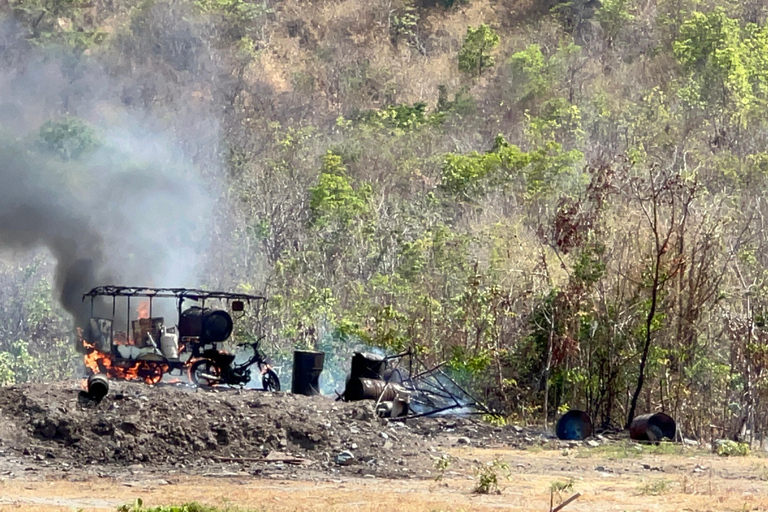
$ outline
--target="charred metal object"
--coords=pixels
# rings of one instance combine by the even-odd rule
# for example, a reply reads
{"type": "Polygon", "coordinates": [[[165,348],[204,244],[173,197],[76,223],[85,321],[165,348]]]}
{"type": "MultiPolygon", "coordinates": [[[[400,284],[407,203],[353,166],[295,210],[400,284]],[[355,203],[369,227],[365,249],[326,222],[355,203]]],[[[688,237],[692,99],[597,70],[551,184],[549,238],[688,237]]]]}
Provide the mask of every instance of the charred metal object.
{"type": "Polygon", "coordinates": [[[87,390],[89,394],[94,400],[99,401],[107,395],[109,391],[109,382],[107,378],[104,374],[98,373],[88,377],[87,382],[87,390]]]}
{"type": "Polygon", "coordinates": [[[198,338],[201,343],[213,343],[226,341],[230,337],[233,327],[233,322],[232,318],[226,311],[217,309],[205,308],[195,306],[189,308],[182,312],[179,321],[179,332],[182,337],[198,338]]]}
{"type": "Polygon", "coordinates": [[[559,439],[564,440],[582,440],[591,436],[593,431],[592,423],[590,418],[585,412],[578,410],[570,410],[559,419],[556,426],[556,434],[559,439]]]}
{"type": "Polygon", "coordinates": [[[166,288],[144,287],[114,286],[103,286],[94,288],[84,295],[83,298],[88,297],[106,296],[113,297],[133,297],[166,298],[187,299],[195,301],[203,301],[211,299],[219,299],[237,301],[244,301],[249,303],[252,301],[266,301],[265,297],[239,293],[206,290],[187,288],[166,288]]]}
{"type": "Polygon", "coordinates": [[[259,348],[262,337],[254,343],[237,345],[241,347],[249,347],[254,351],[250,359],[241,364],[234,364],[235,356],[215,349],[209,349],[204,351],[201,358],[194,361],[189,368],[188,377],[193,384],[210,386],[219,385],[243,386],[251,381],[251,367],[255,365],[258,369],[261,377],[263,389],[267,391],[281,391],[280,382],[276,373],[268,363],[259,348]]]}
{"type": "MultiPolygon", "coordinates": [[[[243,385],[250,380],[249,366],[258,365],[263,385],[266,389],[279,390],[279,379],[258,349],[258,342],[249,345],[254,348],[254,356],[245,365],[235,365],[232,357],[219,349],[217,344],[230,338],[233,331],[233,317],[225,309],[213,308],[208,301],[226,302],[236,318],[241,318],[247,302],[256,318],[267,298],[248,294],[185,288],[164,288],[117,286],[104,286],[91,289],[82,299],[91,298],[91,316],[88,325],[77,325],[86,366],[93,371],[114,379],[141,380],[151,384],[159,382],[166,373],[194,376],[194,382],[213,384],[243,385]],[[164,316],[153,315],[153,303],[159,299],[175,299],[178,325],[172,315],[169,324],[164,316]],[[134,310],[131,301],[139,300],[139,307],[134,310]],[[191,307],[186,301],[195,302],[191,307]]],[[[167,317],[170,309],[163,306],[162,310],[167,317]]]]}
{"type": "Polygon", "coordinates": [[[370,353],[356,352],[353,355],[351,364],[350,379],[354,380],[363,378],[368,379],[383,379],[387,366],[387,360],[382,356],[370,353]]]}
{"type": "Polygon", "coordinates": [[[647,414],[638,416],[634,418],[630,426],[630,437],[635,440],[640,441],[645,441],[658,442],[666,438],[670,440],[674,440],[676,435],[676,424],[675,420],[665,413],[656,413],[654,414],[647,414]]]}
{"type": "Polygon", "coordinates": [[[311,396],[320,394],[319,378],[324,366],[325,352],[303,351],[294,351],[292,382],[291,393],[311,396]]]}
{"type": "Polygon", "coordinates": [[[407,391],[401,385],[379,379],[357,378],[359,379],[350,379],[346,387],[345,396],[348,401],[373,400],[384,402],[391,402],[396,398],[398,391],[403,392],[407,391]]]}
{"type": "Polygon", "coordinates": [[[403,353],[382,357],[366,353],[355,353],[352,359],[352,367],[344,394],[340,394],[339,398],[347,401],[374,400],[377,414],[399,420],[433,415],[452,410],[460,410],[465,414],[488,414],[492,412],[447,374],[443,369],[446,363],[429,366],[422,361],[410,349],[403,353]]]}

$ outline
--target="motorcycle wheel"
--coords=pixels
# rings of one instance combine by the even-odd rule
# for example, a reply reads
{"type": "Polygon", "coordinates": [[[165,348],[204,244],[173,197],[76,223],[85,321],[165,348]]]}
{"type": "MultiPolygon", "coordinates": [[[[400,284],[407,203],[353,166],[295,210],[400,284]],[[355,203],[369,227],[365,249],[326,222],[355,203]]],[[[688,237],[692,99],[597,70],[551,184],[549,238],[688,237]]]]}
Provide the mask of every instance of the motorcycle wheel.
{"type": "Polygon", "coordinates": [[[207,375],[215,377],[220,377],[219,369],[215,366],[211,360],[207,359],[201,359],[192,364],[189,370],[189,381],[198,386],[203,385],[211,386],[217,384],[220,380],[209,379],[203,375],[207,375]]]}
{"type": "Polygon", "coordinates": [[[262,383],[264,391],[280,391],[281,388],[279,379],[276,373],[271,369],[267,369],[262,378],[262,383]]]}

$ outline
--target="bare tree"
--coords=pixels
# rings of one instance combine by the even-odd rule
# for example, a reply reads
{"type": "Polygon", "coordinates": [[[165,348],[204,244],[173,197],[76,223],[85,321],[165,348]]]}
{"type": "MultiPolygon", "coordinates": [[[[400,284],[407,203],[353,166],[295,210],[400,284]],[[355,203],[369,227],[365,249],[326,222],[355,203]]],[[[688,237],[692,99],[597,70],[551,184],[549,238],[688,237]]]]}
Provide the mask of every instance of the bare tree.
{"type": "Polygon", "coordinates": [[[658,166],[650,166],[646,177],[634,176],[628,180],[629,191],[633,200],[639,203],[644,218],[650,231],[652,242],[650,277],[650,302],[645,321],[644,338],[639,367],[637,383],[630,404],[626,425],[628,428],[634,418],[638,400],[644,385],[646,368],[653,339],[654,322],[657,316],[661,293],[666,283],[676,275],[682,266],[682,260],[676,257],[672,259],[668,254],[677,237],[684,233],[692,202],[695,197],[697,188],[695,183],[686,182],[672,166],[663,169],[658,166]]]}

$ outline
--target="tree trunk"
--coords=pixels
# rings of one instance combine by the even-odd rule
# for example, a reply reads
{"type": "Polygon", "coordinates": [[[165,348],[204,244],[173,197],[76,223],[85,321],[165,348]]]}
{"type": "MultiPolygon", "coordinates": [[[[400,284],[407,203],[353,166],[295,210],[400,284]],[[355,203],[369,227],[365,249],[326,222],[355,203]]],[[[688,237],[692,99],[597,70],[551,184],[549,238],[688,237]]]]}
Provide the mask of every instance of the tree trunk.
{"type": "Polygon", "coordinates": [[[638,399],[643,388],[645,376],[645,369],[652,340],[652,332],[651,330],[656,311],[660,281],[660,269],[662,253],[657,250],[654,273],[654,277],[651,294],[651,305],[646,320],[646,333],[644,346],[639,369],[639,373],[637,385],[634,393],[632,397],[631,403],[625,428],[629,428],[631,423],[634,418],[638,399]]]}
{"type": "Polygon", "coordinates": [[[545,386],[545,391],[543,405],[544,429],[548,429],[548,411],[549,389],[550,386],[549,381],[553,348],[554,336],[554,306],[550,316],[550,327],[548,337],[547,359],[544,372],[545,386]]]}

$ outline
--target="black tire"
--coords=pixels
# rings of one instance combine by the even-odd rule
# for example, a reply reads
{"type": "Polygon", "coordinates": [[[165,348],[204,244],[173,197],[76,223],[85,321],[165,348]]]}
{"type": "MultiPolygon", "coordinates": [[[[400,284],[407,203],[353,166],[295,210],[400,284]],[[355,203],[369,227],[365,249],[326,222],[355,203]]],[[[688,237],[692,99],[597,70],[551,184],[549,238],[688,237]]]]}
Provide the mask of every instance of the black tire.
{"type": "Polygon", "coordinates": [[[203,385],[211,386],[216,384],[220,381],[203,377],[202,374],[205,374],[216,377],[220,377],[218,368],[214,365],[212,361],[208,359],[200,359],[191,365],[188,375],[190,382],[198,386],[203,385]]]}
{"type": "Polygon", "coordinates": [[[271,369],[267,369],[262,378],[262,383],[264,391],[279,391],[281,390],[279,378],[276,373],[271,369]]]}

